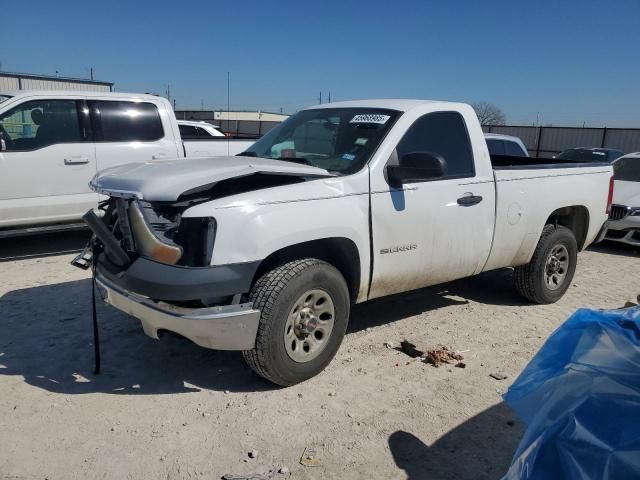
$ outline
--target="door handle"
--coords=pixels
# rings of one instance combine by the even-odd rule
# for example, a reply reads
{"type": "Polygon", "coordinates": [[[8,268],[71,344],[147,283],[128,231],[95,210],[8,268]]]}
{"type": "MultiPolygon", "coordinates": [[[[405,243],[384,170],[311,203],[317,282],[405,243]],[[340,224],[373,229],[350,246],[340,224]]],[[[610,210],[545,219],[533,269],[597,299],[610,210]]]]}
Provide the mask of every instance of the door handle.
{"type": "Polygon", "coordinates": [[[67,165],[72,165],[85,164],[89,163],[89,158],[86,156],[72,156],[74,157],[70,157],[64,158],[64,164],[67,165]]]}
{"type": "Polygon", "coordinates": [[[457,199],[457,203],[461,206],[471,206],[475,205],[479,203],[483,200],[483,197],[474,195],[471,193],[466,193],[465,195],[457,199]]]}
{"type": "Polygon", "coordinates": [[[167,158],[168,156],[168,154],[164,153],[156,153],[158,154],[153,154],[152,157],[153,160],[159,160],[157,159],[167,158]]]}

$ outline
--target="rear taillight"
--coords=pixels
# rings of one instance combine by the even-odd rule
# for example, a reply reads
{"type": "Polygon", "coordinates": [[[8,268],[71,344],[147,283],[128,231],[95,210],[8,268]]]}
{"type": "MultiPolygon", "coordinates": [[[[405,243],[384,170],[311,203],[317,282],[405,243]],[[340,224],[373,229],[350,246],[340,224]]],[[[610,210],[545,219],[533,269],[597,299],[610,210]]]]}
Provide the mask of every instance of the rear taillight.
{"type": "Polygon", "coordinates": [[[608,195],[606,209],[606,213],[609,214],[611,210],[611,206],[613,201],[614,187],[614,176],[611,176],[610,178],[608,195]]]}

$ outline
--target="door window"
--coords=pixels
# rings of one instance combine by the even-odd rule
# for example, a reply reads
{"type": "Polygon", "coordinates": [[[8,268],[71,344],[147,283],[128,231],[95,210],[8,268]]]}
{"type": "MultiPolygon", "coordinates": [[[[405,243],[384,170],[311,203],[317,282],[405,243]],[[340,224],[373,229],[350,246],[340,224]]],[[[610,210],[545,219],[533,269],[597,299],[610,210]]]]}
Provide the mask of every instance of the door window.
{"type": "Polygon", "coordinates": [[[148,141],[154,141],[165,137],[160,116],[158,109],[154,104],[146,102],[114,101],[91,101],[94,119],[98,119],[95,126],[97,140],[105,142],[148,141]]]}
{"type": "Polygon", "coordinates": [[[5,141],[6,151],[26,151],[39,149],[51,145],[62,143],[84,142],[75,100],[37,100],[23,103],[11,110],[0,115],[0,136],[5,141]]]}
{"type": "Polygon", "coordinates": [[[505,146],[505,142],[501,140],[497,139],[487,139],[486,142],[487,143],[490,155],[505,155],[506,153],[505,146]]]}
{"type": "Polygon", "coordinates": [[[510,156],[524,157],[528,156],[526,154],[519,145],[515,142],[509,141],[505,141],[506,147],[506,154],[510,156]]]}
{"type": "Polygon", "coordinates": [[[404,155],[414,152],[426,152],[438,154],[445,159],[446,165],[444,178],[454,178],[471,177],[475,175],[474,163],[471,145],[463,117],[457,112],[435,112],[423,116],[414,122],[398,144],[397,151],[400,164],[404,155]]]}
{"type": "Polygon", "coordinates": [[[192,139],[197,138],[199,139],[212,137],[212,135],[206,130],[204,128],[188,125],[179,124],[179,128],[180,134],[182,139],[192,139]]]}
{"type": "Polygon", "coordinates": [[[193,138],[198,136],[197,128],[193,126],[180,124],[179,127],[180,134],[182,139],[186,139],[193,138]]]}

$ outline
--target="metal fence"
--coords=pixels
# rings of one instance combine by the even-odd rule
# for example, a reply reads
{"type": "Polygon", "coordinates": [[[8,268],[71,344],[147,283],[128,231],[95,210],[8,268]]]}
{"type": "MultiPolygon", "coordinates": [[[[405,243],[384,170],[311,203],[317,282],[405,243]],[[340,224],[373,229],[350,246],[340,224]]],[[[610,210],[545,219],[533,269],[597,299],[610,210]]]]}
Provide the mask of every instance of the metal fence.
{"type": "Polygon", "coordinates": [[[577,147],[591,147],[616,149],[628,153],[640,151],[640,129],[614,128],[546,127],[524,126],[483,126],[483,130],[487,133],[495,133],[515,136],[520,138],[524,143],[532,156],[544,158],[550,158],[564,150],[577,147]]]}

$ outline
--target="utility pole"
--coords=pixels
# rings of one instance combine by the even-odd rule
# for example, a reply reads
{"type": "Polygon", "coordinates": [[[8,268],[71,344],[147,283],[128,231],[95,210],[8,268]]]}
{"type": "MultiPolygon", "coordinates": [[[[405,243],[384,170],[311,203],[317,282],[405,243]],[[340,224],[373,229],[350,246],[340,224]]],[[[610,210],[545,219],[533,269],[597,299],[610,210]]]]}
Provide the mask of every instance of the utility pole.
{"type": "Polygon", "coordinates": [[[319,104],[322,104],[322,93],[320,90],[319,97],[319,104]]]}
{"type": "Polygon", "coordinates": [[[328,103],[331,103],[331,93],[329,90],[328,95],[328,103]]]}
{"type": "Polygon", "coordinates": [[[173,109],[175,113],[176,107],[176,100],[174,96],[173,103],[173,109]]]}
{"type": "Polygon", "coordinates": [[[170,102],[170,86],[168,83],[167,88],[167,98],[170,102]]]}
{"type": "Polygon", "coordinates": [[[93,82],[94,78],[94,71],[93,67],[90,67],[90,78],[93,82]]]}

